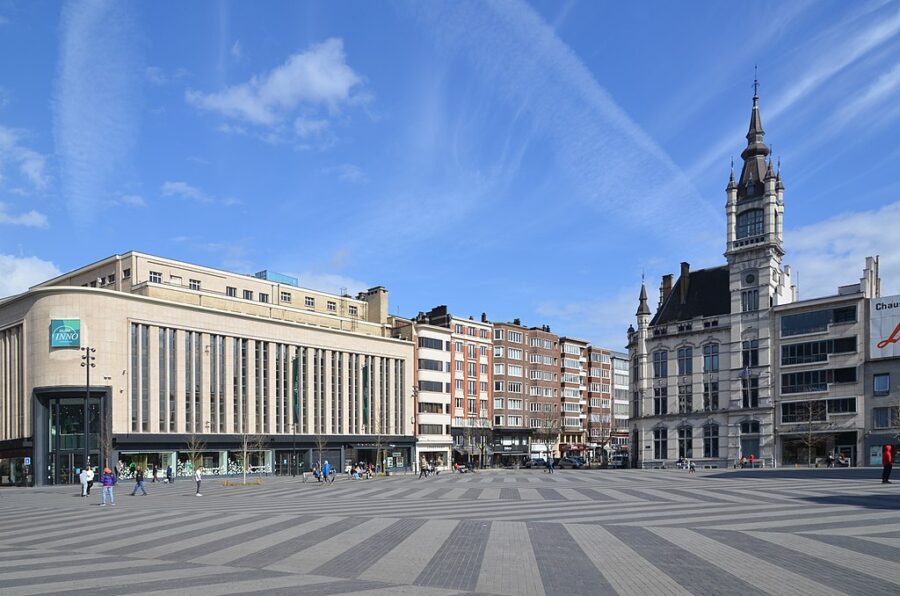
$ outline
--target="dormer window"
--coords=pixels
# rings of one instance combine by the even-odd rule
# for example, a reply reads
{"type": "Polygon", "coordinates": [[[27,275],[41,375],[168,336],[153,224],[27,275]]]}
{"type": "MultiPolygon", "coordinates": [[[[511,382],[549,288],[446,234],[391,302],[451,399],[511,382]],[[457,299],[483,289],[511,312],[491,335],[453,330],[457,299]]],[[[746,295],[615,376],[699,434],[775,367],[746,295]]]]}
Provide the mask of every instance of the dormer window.
{"type": "Polygon", "coordinates": [[[761,235],[763,234],[763,224],[764,218],[762,209],[752,209],[743,212],[737,215],[736,228],[736,235],[737,239],[741,239],[761,235]]]}

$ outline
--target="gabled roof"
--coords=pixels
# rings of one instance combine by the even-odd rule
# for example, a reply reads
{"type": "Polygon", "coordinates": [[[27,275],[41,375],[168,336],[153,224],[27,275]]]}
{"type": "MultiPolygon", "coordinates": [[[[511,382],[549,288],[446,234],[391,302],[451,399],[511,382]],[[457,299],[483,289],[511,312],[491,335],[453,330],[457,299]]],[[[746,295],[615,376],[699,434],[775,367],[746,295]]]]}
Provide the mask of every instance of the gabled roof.
{"type": "Polygon", "coordinates": [[[683,304],[681,300],[681,289],[683,281],[681,276],[665,297],[663,303],[650,323],[651,326],[666,324],[674,322],[691,320],[698,317],[705,317],[728,314],[730,310],[729,272],[728,265],[688,272],[688,282],[687,295],[683,304]]]}

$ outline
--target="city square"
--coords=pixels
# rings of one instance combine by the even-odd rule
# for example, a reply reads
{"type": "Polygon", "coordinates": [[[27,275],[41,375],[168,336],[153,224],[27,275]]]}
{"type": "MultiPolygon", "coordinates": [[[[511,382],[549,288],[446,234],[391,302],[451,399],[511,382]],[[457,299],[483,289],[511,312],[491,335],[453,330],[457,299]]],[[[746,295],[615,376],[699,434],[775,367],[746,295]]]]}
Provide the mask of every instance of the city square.
{"type": "Polygon", "coordinates": [[[116,506],[100,507],[99,487],[86,499],[72,486],[4,490],[0,496],[0,591],[6,595],[59,593],[230,594],[255,593],[284,594],[573,596],[611,594],[659,595],[672,594],[896,594],[900,586],[900,496],[892,484],[879,484],[877,470],[785,470],[699,470],[695,475],[682,470],[562,470],[551,475],[539,470],[490,470],[464,474],[446,472],[423,479],[412,474],[353,481],[342,475],[329,485],[288,477],[265,477],[261,485],[225,487],[221,479],[205,478],[198,498],[191,480],[147,484],[148,496],[129,496],[134,482],[123,479],[115,489],[116,506]]]}

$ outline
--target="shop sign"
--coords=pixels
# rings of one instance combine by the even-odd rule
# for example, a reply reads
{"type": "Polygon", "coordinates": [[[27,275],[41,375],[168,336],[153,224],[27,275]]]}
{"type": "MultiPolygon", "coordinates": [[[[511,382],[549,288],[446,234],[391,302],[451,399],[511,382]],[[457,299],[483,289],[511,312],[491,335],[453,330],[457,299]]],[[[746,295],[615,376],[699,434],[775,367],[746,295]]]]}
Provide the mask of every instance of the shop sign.
{"type": "Polygon", "coordinates": [[[875,359],[900,357],[900,295],[870,299],[870,358],[875,359]]]}
{"type": "Polygon", "coordinates": [[[80,319],[68,319],[66,320],[51,320],[50,333],[50,348],[80,347],[80,319]]]}

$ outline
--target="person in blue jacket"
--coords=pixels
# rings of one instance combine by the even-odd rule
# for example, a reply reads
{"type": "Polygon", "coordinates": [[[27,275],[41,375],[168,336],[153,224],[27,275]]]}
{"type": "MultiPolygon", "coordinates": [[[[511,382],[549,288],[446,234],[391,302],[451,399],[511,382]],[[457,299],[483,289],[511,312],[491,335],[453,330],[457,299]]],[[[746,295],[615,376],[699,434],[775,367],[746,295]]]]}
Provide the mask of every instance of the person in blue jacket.
{"type": "MultiPolygon", "coordinates": [[[[325,460],[322,470],[322,474],[325,482],[328,482],[332,472],[332,467],[328,460],[325,460]]],[[[333,478],[332,481],[333,483],[333,478]]]]}

